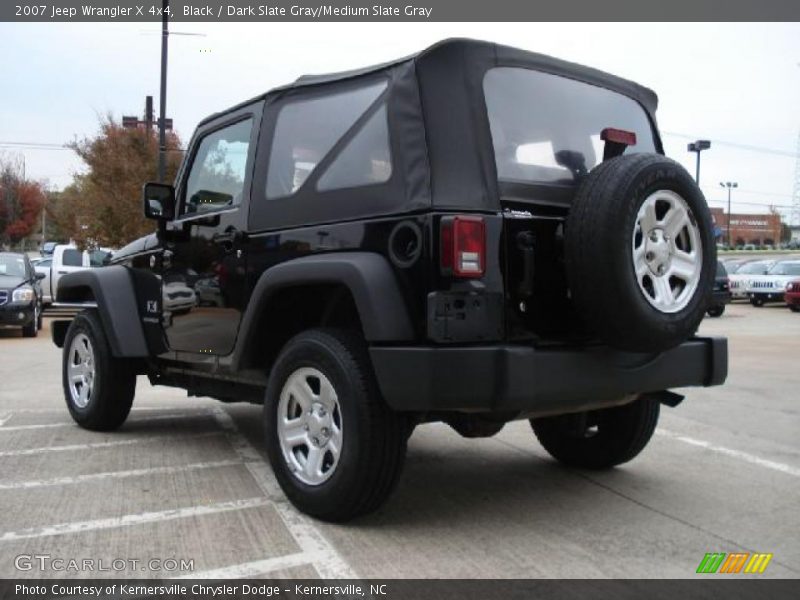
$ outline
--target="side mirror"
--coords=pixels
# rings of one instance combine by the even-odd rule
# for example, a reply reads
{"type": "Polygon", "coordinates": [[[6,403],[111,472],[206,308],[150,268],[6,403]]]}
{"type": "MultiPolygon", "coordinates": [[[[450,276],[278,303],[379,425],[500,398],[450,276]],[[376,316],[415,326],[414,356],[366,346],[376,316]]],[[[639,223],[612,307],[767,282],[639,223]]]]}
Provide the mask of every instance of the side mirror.
{"type": "Polygon", "coordinates": [[[35,279],[40,281],[44,279],[45,279],[46,275],[45,273],[37,272],[35,274],[35,279]]]}
{"type": "Polygon", "coordinates": [[[173,219],[175,215],[175,191],[173,186],[156,182],[149,182],[144,185],[143,190],[143,196],[144,214],[146,218],[164,221],[169,221],[173,219]]]}

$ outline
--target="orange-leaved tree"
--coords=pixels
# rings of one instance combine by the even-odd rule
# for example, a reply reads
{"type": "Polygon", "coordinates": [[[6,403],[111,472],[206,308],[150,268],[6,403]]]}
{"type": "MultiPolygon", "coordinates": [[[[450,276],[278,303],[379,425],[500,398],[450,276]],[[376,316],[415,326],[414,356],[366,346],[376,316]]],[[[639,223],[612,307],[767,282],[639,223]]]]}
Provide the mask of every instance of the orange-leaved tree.
{"type": "MultiPolygon", "coordinates": [[[[124,128],[110,116],[101,119],[98,135],[73,142],[70,146],[86,164],[88,170],[74,176],[73,182],[63,190],[59,202],[64,213],[60,224],[81,247],[93,246],[120,247],[132,240],[154,230],[154,223],[145,219],[142,210],[141,194],[143,183],[157,179],[158,135],[156,131],[137,128],[124,128]]],[[[167,139],[166,181],[173,182],[182,158],[181,142],[177,134],[168,131],[167,139]]]]}
{"type": "Polygon", "coordinates": [[[36,231],[39,224],[39,218],[46,199],[44,189],[40,183],[29,181],[24,178],[20,164],[16,161],[1,159],[0,164],[0,245],[4,246],[15,245],[36,231]]]}

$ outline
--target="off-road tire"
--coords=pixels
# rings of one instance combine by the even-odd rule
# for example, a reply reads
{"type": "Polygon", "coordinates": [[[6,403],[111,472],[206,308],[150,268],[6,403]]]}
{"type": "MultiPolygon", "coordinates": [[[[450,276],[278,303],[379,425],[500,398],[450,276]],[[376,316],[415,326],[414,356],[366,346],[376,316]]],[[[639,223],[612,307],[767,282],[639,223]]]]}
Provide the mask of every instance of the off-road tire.
{"type": "Polygon", "coordinates": [[[660,352],[676,346],[684,341],[696,331],[710,303],[716,266],[716,251],[710,214],[702,193],[691,177],[679,163],[657,154],[632,154],[614,158],[600,164],[583,179],[572,203],[565,230],[565,263],[572,301],[588,328],[607,344],[618,349],[636,352],[660,352]],[[697,287],[686,305],[676,312],[662,312],[646,300],[635,275],[632,257],[635,224],[640,206],[653,192],[660,190],[674,192],[685,201],[698,228],[703,252],[697,287]]]}
{"type": "Polygon", "coordinates": [[[717,305],[708,309],[707,312],[708,316],[713,318],[720,317],[724,314],[725,310],[725,305],[717,305]]]}
{"type": "Polygon", "coordinates": [[[586,421],[578,421],[582,415],[564,415],[534,419],[530,421],[534,432],[542,446],[558,461],[570,467],[600,470],[613,467],[631,460],[641,452],[649,441],[657,425],[660,409],[659,401],[644,395],[636,400],[622,406],[585,413],[586,421]],[[583,430],[583,425],[596,424],[596,430],[583,430]]]}
{"type": "Polygon", "coordinates": [[[405,457],[408,427],[405,417],[392,411],[384,401],[378,388],[363,339],[355,333],[345,330],[321,328],[308,330],[297,335],[285,344],[271,370],[264,403],[264,423],[267,452],[278,482],[290,501],[301,511],[325,521],[344,522],[375,510],[387,499],[398,480],[405,457]],[[281,393],[288,378],[299,369],[308,367],[319,370],[333,385],[340,406],[343,434],[341,451],[335,471],[322,483],[309,485],[296,478],[282,452],[278,430],[278,410],[281,393]]]}
{"type": "Polygon", "coordinates": [[[113,357],[108,340],[99,317],[95,311],[89,310],[78,314],[68,328],[64,342],[62,364],[62,381],[66,403],[73,420],[83,428],[96,431],[108,431],[116,429],[124,423],[130,411],[135,393],[136,373],[130,361],[113,357]],[[81,407],[74,402],[70,388],[68,373],[73,343],[76,337],[81,334],[88,338],[93,352],[94,372],[91,395],[86,406],[81,407]]]}

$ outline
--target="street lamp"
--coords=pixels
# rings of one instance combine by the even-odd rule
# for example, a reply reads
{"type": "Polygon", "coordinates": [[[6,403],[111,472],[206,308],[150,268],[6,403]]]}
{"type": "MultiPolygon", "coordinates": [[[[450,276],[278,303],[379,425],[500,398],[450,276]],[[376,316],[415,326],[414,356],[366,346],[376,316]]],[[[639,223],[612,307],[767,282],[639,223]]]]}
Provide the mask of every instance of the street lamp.
{"type": "Polygon", "coordinates": [[[738,187],[738,182],[720,182],[720,187],[727,188],[728,196],[728,206],[727,229],[727,234],[728,248],[732,247],[731,238],[731,190],[738,187]]]}
{"type": "Polygon", "coordinates": [[[708,140],[698,140],[688,144],[687,149],[690,152],[696,152],[696,182],[699,187],[700,165],[700,153],[704,150],[708,150],[711,146],[711,142],[708,140]]]}

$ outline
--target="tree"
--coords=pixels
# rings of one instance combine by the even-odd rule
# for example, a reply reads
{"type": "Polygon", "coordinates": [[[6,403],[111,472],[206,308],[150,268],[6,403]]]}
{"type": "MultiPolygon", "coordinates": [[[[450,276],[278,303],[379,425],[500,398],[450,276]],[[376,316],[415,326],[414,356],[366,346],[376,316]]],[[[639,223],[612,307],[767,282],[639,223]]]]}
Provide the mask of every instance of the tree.
{"type": "MultiPolygon", "coordinates": [[[[58,200],[60,216],[56,216],[59,226],[82,247],[99,246],[119,247],[154,230],[153,222],[144,219],[141,200],[141,192],[143,183],[157,179],[158,142],[156,133],[152,130],[124,128],[109,115],[100,121],[100,133],[96,136],[76,141],[70,145],[88,167],[87,171],[75,176],[72,184],[63,190],[58,200]]],[[[167,136],[167,181],[173,181],[181,161],[181,142],[176,134],[169,132],[167,136]]]]}
{"type": "Polygon", "coordinates": [[[19,162],[0,158],[0,243],[4,246],[17,244],[36,230],[39,222],[39,217],[45,202],[45,194],[41,184],[25,180],[19,162]]]}

